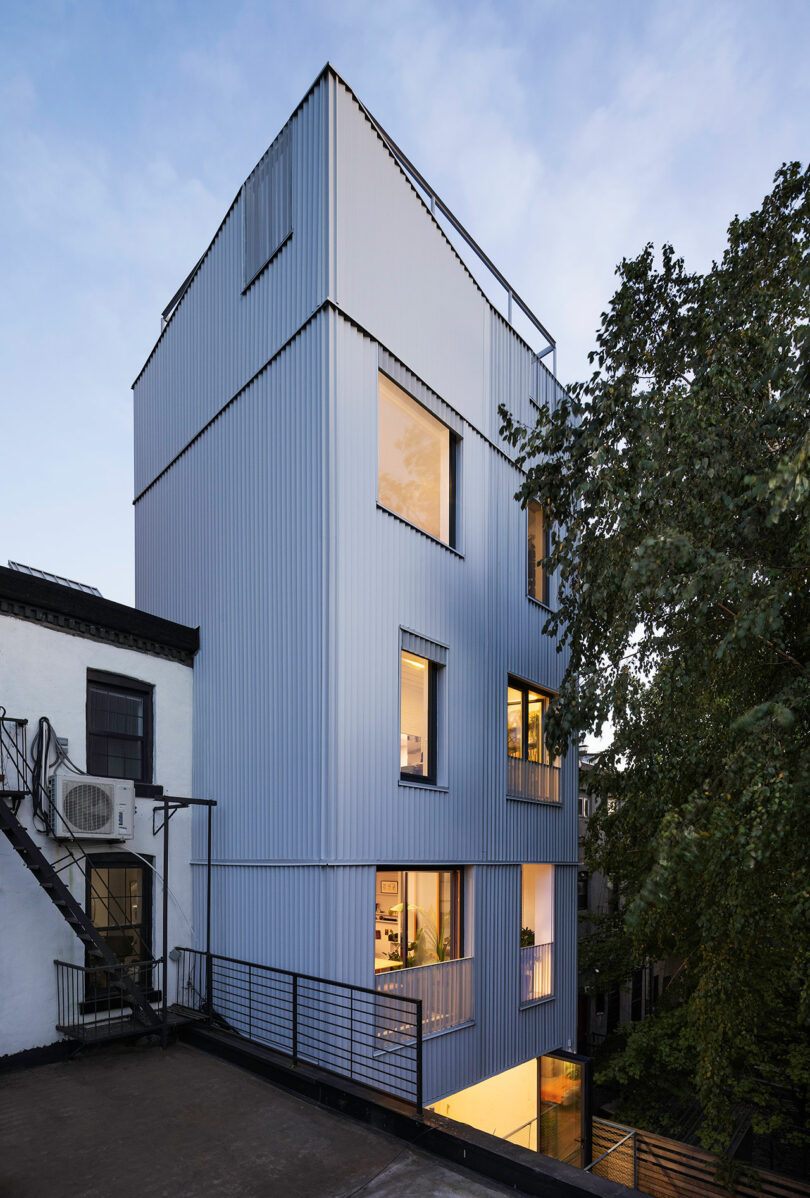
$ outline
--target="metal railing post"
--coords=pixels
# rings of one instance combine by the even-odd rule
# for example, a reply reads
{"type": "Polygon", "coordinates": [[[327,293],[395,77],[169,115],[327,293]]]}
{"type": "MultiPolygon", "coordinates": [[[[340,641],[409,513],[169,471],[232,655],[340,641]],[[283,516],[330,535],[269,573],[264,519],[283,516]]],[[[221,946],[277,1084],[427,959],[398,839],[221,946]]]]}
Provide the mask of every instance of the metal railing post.
{"type": "Polygon", "coordinates": [[[354,1044],[354,1023],[353,1014],[354,992],[350,990],[349,994],[350,1004],[350,1036],[349,1040],[350,1056],[350,1069],[349,1073],[350,1079],[353,1079],[353,1066],[354,1044]]]}
{"type": "Polygon", "coordinates": [[[633,1188],[638,1189],[638,1166],[637,1143],[637,1136],[634,1131],[632,1139],[633,1161],[633,1188]]]}
{"type": "Polygon", "coordinates": [[[417,1056],[416,1065],[417,1069],[416,1086],[416,1104],[417,1112],[420,1116],[423,1111],[423,1066],[422,1059],[423,1039],[422,1016],[422,999],[416,1000],[416,1018],[417,1022],[416,1031],[416,1050],[417,1056]]]}
{"type": "Polygon", "coordinates": [[[292,1056],[294,1065],[298,1063],[298,975],[294,973],[292,985],[292,1056]]]}

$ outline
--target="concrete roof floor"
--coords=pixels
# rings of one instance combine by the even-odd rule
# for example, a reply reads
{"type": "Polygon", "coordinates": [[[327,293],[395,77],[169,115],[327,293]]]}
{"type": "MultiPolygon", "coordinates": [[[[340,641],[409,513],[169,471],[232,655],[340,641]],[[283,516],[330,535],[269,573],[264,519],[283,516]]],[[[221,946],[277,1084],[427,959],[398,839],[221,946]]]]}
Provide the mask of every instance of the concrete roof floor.
{"type": "Polygon", "coordinates": [[[155,1047],[115,1047],[84,1054],[68,1061],[0,1075],[0,1195],[5,1198],[199,1198],[203,1196],[283,1198],[479,1198],[515,1192],[475,1178],[378,1131],[289,1094],[251,1074],[186,1045],[174,1044],[165,1052],[155,1047]]]}

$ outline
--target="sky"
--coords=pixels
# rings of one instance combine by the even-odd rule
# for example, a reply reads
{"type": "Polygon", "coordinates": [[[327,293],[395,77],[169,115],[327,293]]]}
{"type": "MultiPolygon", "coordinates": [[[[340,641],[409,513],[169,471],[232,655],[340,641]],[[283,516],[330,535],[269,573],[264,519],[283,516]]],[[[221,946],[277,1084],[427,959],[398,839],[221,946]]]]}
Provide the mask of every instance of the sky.
{"type": "Polygon", "coordinates": [[[501,3],[421,0],[272,3],[165,0],[4,0],[0,19],[0,564],[13,559],[97,586],[106,598],[133,602],[133,514],[131,385],[159,333],[160,313],[209,242],[239,187],[328,59],[332,63],[557,338],[557,372],[564,383],[584,376],[598,323],[614,289],[615,263],[651,242],[671,242],[692,269],[704,269],[722,253],[728,221],[757,207],[783,160],[808,160],[810,145],[810,0],[541,0],[501,3]]]}

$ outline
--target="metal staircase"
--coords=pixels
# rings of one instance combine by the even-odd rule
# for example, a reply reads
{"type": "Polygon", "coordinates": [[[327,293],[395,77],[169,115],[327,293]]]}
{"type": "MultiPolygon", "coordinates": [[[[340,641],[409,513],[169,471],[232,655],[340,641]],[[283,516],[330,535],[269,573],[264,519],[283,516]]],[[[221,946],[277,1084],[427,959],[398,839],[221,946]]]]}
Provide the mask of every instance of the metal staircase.
{"type": "Polygon", "coordinates": [[[49,813],[48,819],[53,818],[49,796],[36,776],[28,760],[25,738],[26,721],[7,717],[4,708],[0,707],[0,829],[61,915],[84,945],[91,963],[113,970],[122,1003],[130,1007],[135,1020],[147,1030],[161,1029],[162,1022],[135,980],[111,950],[82,907],[59,876],[62,870],[73,863],[85,874],[86,854],[69,827],[65,826],[64,856],[57,865],[52,865],[18,817],[17,813],[24,797],[36,798],[41,809],[49,813]]]}

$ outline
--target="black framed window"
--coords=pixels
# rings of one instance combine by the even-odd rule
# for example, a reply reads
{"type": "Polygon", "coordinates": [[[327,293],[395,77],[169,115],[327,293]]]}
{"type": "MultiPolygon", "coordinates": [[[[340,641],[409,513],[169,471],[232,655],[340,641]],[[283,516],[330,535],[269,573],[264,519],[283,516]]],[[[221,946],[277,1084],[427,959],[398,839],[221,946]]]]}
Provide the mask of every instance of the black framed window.
{"type": "Polygon", "coordinates": [[[589,873],[586,871],[579,871],[577,881],[577,907],[579,911],[587,910],[589,906],[589,873]]]}
{"type": "Polygon", "coordinates": [[[437,775],[437,665],[428,659],[403,649],[401,655],[400,724],[400,778],[404,780],[435,784],[437,775]]]}
{"type": "Polygon", "coordinates": [[[545,724],[550,700],[550,696],[529,684],[510,676],[508,680],[507,699],[507,756],[541,764],[556,765],[556,760],[550,757],[544,741],[545,724]]]}
{"type": "MultiPolygon", "coordinates": [[[[111,951],[121,963],[130,967],[133,980],[147,992],[151,991],[152,981],[150,962],[153,958],[152,943],[152,871],[147,861],[129,853],[92,854],[87,858],[86,877],[86,912],[111,951]]],[[[110,975],[106,970],[87,975],[85,999],[87,1009],[98,1009],[120,1003],[120,991],[113,980],[114,992],[110,992],[110,975]]],[[[92,964],[87,954],[87,963],[92,964]]]]}
{"type": "Polygon", "coordinates": [[[550,604],[550,584],[549,571],[542,563],[544,558],[550,557],[551,543],[549,523],[543,506],[535,501],[531,501],[527,508],[528,595],[547,606],[550,604]]]}
{"type": "Polygon", "coordinates": [[[405,870],[392,866],[377,869],[374,950],[375,974],[459,959],[463,956],[463,899],[462,870],[457,868],[405,870]]]}
{"type": "Polygon", "coordinates": [[[378,377],[378,503],[436,539],[452,547],[456,545],[456,480],[458,439],[452,431],[381,371],[378,377]]]}
{"type": "Polygon", "coordinates": [[[87,773],[101,777],[124,778],[147,783],[152,781],[153,713],[153,689],[150,685],[121,676],[88,670],[87,693],[87,773]]]}

